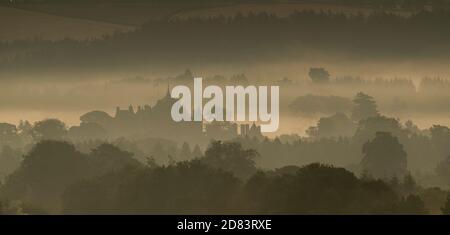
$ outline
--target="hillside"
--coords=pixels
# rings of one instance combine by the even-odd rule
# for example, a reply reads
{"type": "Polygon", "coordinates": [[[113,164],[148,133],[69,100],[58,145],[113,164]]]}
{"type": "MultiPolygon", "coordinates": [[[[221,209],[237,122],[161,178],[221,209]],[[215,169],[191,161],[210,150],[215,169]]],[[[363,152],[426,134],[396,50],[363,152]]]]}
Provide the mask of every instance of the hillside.
{"type": "MultiPolygon", "coordinates": [[[[86,19],[111,23],[135,26],[141,25],[150,20],[171,18],[170,17],[181,12],[193,10],[203,9],[208,7],[195,4],[153,4],[139,1],[135,2],[97,2],[67,2],[63,4],[50,3],[26,3],[14,4],[15,8],[28,10],[42,13],[75,18],[86,19]]],[[[224,4],[215,4],[210,6],[218,7],[224,4]]]]}
{"type": "Polygon", "coordinates": [[[58,40],[66,38],[80,39],[97,38],[103,35],[112,33],[116,31],[125,31],[133,29],[133,27],[124,25],[100,22],[90,20],[65,17],[36,12],[26,10],[0,6],[0,40],[5,41],[9,41],[19,39],[39,38],[53,40],[58,40]]]}

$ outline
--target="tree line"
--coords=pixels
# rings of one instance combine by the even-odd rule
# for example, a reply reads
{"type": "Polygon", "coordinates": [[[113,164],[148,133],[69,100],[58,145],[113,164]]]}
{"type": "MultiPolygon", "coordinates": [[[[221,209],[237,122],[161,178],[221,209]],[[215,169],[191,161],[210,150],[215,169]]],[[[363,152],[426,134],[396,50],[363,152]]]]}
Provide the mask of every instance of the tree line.
{"type": "MultiPolygon", "coordinates": [[[[76,214],[174,214],[223,214],[227,213],[258,214],[422,214],[429,213],[421,197],[413,193],[403,195],[397,190],[400,186],[404,188],[409,185],[406,181],[395,186],[382,180],[367,177],[357,177],[346,169],[317,163],[301,166],[288,166],[272,170],[261,170],[256,167],[254,160],[258,153],[235,142],[212,142],[204,155],[196,159],[164,165],[146,164],[135,160],[130,153],[108,144],[101,145],[87,154],[77,151],[74,146],[66,142],[56,141],[42,141],[34,146],[16,171],[10,175],[0,189],[1,202],[0,213],[36,214],[53,213],[76,214]]],[[[446,214],[450,201],[442,202],[442,211],[446,214]]]]}
{"type": "Polygon", "coordinates": [[[31,69],[45,66],[101,68],[116,66],[139,66],[144,61],[156,65],[164,65],[181,63],[185,64],[186,60],[207,63],[211,61],[222,62],[268,59],[288,59],[299,58],[308,49],[313,49],[342,56],[357,55],[369,58],[381,58],[385,56],[397,56],[410,58],[435,55],[447,55],[450,49],[447,45],[450,38],[447,28],[450,17],[450,13],[444,9],[434,11],[420,11],[409,17],[383,11],[377,11],[370,15],[307,11],[295,12],[287,17],[281,17],[267,13],[258,13],[238,14],[233,17],[220,16],[208,18],[196,18],[150,21],[134,31],[119,33],[96,40],[77,41],[69,39],[51,42],[39,39],[0,43],[1,51],[13,51],[12,55],[3,57],[1,64],[4,69],[26,68],[31,69]]]}

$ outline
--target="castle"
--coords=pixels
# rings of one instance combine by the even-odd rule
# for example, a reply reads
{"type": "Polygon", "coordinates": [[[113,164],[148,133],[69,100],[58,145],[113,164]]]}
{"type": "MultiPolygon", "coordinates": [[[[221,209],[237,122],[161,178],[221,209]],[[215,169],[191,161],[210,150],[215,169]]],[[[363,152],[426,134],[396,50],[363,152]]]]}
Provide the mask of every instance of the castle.
{"type": "Polygon", "coordinates": [[[226,140],[235,138],[239,136],[262,137],[260,126],[255,125],[243,124],[239,125],[235,123],[227,122],[213,122],[209,123],[203,122],[175,122],[171,117],[171,107],[178,100],[171,97],[168,89],[166,94],[163,98],[159,99],[153,107],[149,105],[137,106],[136,110],[131,105],[126,109],[117,108],[113,117],[105,112],[99,111],[93,111],[85,114],[80,117],[81,123],[96,123],[106,129],[110,137],[153,137],[169,139],[177,141],[186,141],[207,142],[211,139],[226,140]]]}

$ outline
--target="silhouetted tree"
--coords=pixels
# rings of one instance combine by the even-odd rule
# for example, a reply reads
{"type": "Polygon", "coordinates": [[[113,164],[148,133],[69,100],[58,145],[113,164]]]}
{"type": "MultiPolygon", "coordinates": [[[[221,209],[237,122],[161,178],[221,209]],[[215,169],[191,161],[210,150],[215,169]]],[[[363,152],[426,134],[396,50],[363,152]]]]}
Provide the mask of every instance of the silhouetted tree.
{"type": "Polygon", "coordinates": [[[243,149],[240,143],[232,142],[213,141],[205,152],[204,158],[201,158],[201,162],[209,166],[231,172],[236,176],[240,178],[246,179],[252,175],[256,172],[255,159],[258,155],[256,151],[252,149],[243,149]]]}
{"type": "Polygon", "coordinates": [[[343,113],[337,113],[329,117],[324,117],[320,118],[318,122],[316,127],[311,127],[305,132],[311,137],[317,138],[336,137],[349,136],[353,136],[356,129],[356,125],[343,113]]]}
{"type": "Polygon", "coordinates": [[[324,83],[329,82],[330,78],[330,75],[328,71],[323,68],[310,68],[309,71],[309,76],[314,83],[324,83]]]}
{"type": "Polygon", "coordinates": [[[140,162],[133,158],[133,153],[128,152],[122,150],[115,146],[111,144],[104,143],[97,147],[92,150],[89,155],[89,164],[92,171],[91,176],[98,176],[106,174],[110,172],[118,171],[126,167],[139,167],[144,166],[140,162]]]}
{"type": "Polygon", "coordinates": [[[232,209],[232,198],[239,190],[239,181],[229,173],[208,167],[198,161],[198,160],[187,162],[182,162],[165,167],[149,168],[127,168],[87,181],[82,181],[69,187],[63,195],[64,212],[69,214],[80,213],[100,213],[167,214],[182,213],[197,214],[223,213],[232,209]]]}
{"type": "Polygon", "coordinates": [[[28,121],[21,120],[17,128],[18,128],[19,131],[23,133],[27,133],[27,134],[31,132],[33,127],[32,126],[28,121]]]}
{"type": "Polygon", "coordinates": [[[372,117],[378,116],[379,114],[375,100],[370,96],[361,92],[358,92],[353,100],[354,106],[352,112],[352,119],[357,121],[372,117]]]}
{"type": "Polygon", "coordinates": [[[95,123],[100,125],[105,128],[109,126],[110,125],[113,118],[107,113],[102,111],[92,111],[80,116],[80,121],[83,123],[95,123]]]}
{"type": "Polygon", "coordinates": [[[0,153],[0,178],[10,174],[11,173],[16,169],[17,169],[20,164],[22,160],[22,155],[21,157],[22,152],[20,150],[11,148],[10,146],[3,146],[0,153]]]}
{"type": "Polygon", "coordinates": [[[450,155],[449,155],[442,161],[438,163],[435,171],[440,180],[446,185],[449,186],[450,184],[450,155]]]}
{"type": "Polygon", "coordinates": [[[407,167],[407,157],[406,153],[396,137],[387,132],[377,132],[375,138],[363,145],[362,151],[364,156],[361,162],[361,167],[366,170],[375,177],[388,179],[395,176],[402,176],[406,173],[407,167]]]}
{"type": "Polygon", "coordinates": [[[14,143],[18,141],[18,135],[16,126],[12,124],[6,123],[0,123],[0,143],[3,145],[11,145],[16,144],[14,143]]]}
{"type": "Polygon", "coordinates": [[[441,210],[442,210],[442,214],[446,215],[450,215],[450,192],[447,197],[447,199],[444,205],[441,210]]]}
{"type": "Polygon", "coordinates": [[[67,129],[65,124],[61,121],[57,119],[46,119],[42,121],[40,121],[35,123],[32,130],[32,134],[33,138],[37,141],[46,140],[64,140],[67,134],[67,129]]]}
{"type": "Polygon", "coordinates": [[[76,150],[73,145],[63,142],[46,140],[36,144],[30,152],[25,157],[18,169],[8,177],[2,189],[2,195],[8,197],[39,205],[51,212],[58,212],[60,207],[61,194],[68,185],[86,176],[88,172],[88,166],[86,156],[76,150]]]}
{"type": "Polygon", "coordinates": [[[450,145],[448,144],[450,140],[450,130],[447,126],[437,125],[433,125],[430,129],[431,136],[431,140],[433,144],[438,150],[440,152],[441,156],[446,156],[450,154],[450,145]]]}
{"type": "Polygon", "coordinates": [[[414,215],[421,214],[427,214],[427,209],[426,211],[424,203],[422,200],[419,196],[415,195],[409,195],[402,201],[401,206],[400,213],[403,214],[410,214],[414,215]]]}
{"type": "Polygon", "coordinates": [[[357,129],[355,133],[354,140],[362,144],[373,138],[377,132],[389,132],[394,136],[404,140],[406,136],[406,132],[402,128],[400,122],[396,119],[383,116],[376,116],[370,117],[359,121],[357,129]]]}
{"type": "Polygon", "coordinates": [[[147,166],[151,169],[153,169],[157,167],[158,167],[158,163],[157,165],[155,158],[154,160],[153,156],[149,156],[151,157],[147,157],[146,160],[146,166],[147,166]]]}
{"type": "Polygon", "coordinates": [[[382,181],[368,179],[363,181],[358,179],[350,172],[342,168],[336,168],[331,166],[314,163],[297,169],[295,173],[291,172],[279,174],[275,174],[259,172],[252,176],[247,182],[243,190],[243,196],[244,198],[242,207],[248,210],[247,213],[282,214],[347,214],[356,213],[360,214],[387,213],[401,213],[401,202],[394,192],[382,181]]]}
{"type": "Polygon", "coordinates": [[[407,195],[410,194],[416,193],[418,190],[418,186],[416,182],[412,176],[411,173],[408,172],[408,173],[404,175],[402,188],[403,192],[402,193],[407,195]]]}

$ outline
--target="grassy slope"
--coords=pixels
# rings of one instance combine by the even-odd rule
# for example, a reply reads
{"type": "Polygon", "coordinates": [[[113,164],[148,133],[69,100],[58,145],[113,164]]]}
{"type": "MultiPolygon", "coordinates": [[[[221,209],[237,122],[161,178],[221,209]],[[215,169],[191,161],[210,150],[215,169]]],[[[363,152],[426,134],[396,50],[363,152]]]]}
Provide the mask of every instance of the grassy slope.
{"type": "Polygon", "coordinates": [[[7,7],[0,6],[0,40],[9,40],[33,38],[38,37],[53,40],[68,38],[82,39],[99,37],[105,34],[109,34],[115,31],[129,30],[133,27],[128,26],[94,21],[90,20],[70,18],[29,11],[7,7]]]}
{"type": "Polygon", "coordinates": [[[169,18],[173,15],[186,10],[198,9],[198,6],[186,4],[188,5],[155,5],[147,3],[89,3],[82,2],[78,3],[71,3],[57,4],[53,3],[31,4],[19,4],[14,6],[18,8],[55,15],[100,21],[118,24],[132,25],[135,26],[140,25],[152,19],[162,19],[169,18]]]}
{"type": "Polygon", "coordinates": [[[324,2],[316,3],[309,1],[290,1],[266,0],[259,2],[232,0],[234,1],[218,1],[206,3],[195,3],[191,2],[172,4],[167,3],[161,4],[155,4],[143,2],[80,2],[52,3],[16,4],[15,7],[55,15],[100,21],[112,23],[137,26],[151,19],[168,19],[175,16],[180,17],[201,17],[216,16],[220,14],[228,16],[232,16],[239,12],[244,13],[255,12],[268,12],[282,16],[287,15],[296,10],[299,11],[306,10],[321,11],[319,10],[352,13],[362,12],[367,14],[371,12],[375,9],[367,6],[345,5],[338,5],[324,2]]]}

